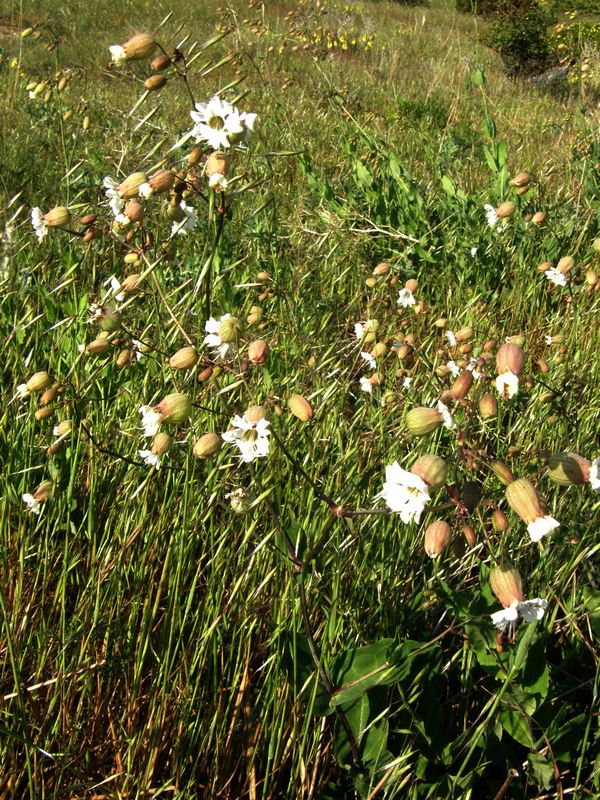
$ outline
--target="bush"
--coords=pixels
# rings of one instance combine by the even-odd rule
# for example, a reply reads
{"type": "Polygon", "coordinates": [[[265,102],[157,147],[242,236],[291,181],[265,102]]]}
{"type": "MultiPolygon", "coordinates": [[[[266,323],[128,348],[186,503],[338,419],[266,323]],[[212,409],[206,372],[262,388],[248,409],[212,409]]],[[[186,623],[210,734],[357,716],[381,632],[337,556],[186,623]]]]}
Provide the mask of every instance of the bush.
{"type": "Polygon", "coordinates": [[[494,17],[492,26],[485,38],[485,43],[499,54],[508,74],[515,76],[542,71],[550,65],[550,49],[548,29],[553,20],[549,11],[541,6],[536,0],[502,0],[498,5],[494,17]]]}
{"type": "Polygon", "coordinates": [[[494,12],[496,5],[495,0],[456,0],[456,10],[461,13],[475,13],[483,16],[487,16],[494,12]]]}

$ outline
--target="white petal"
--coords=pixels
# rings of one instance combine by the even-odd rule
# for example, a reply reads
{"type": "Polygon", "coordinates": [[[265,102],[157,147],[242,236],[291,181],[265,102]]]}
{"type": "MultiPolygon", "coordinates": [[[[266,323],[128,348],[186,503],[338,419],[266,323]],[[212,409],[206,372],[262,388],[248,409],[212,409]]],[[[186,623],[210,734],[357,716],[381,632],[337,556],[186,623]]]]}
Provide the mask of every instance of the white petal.
{"type": "Polygon", "coordinates": [[[594,459],[590,468],[589,477],[589,482],[593,490],[600,490],[600,457],[595,459],[594,459]]]}
{"type": "Polygon", "coordinates": [[[518,606],[518,610],[523,619],[527,622],[531,622],[542,619],[548,604],[547,600],[538,598],[533,599],[520,602],[518,606]]]}
{"type": "Polygon", "coordinates": [[[508,370],[507,372],[497,376],[495,383],[498,393],[503,397],[507,397],[510,399],[518,393],[519,384],[519,380],[518,376],[508,370]]]}
{"type": "Polygon", "coordinates": [[[372,394],[373,389],[373,385],[371,383],[369,379],[363,376],[359,380],[361,390],[367,393],[372,394]]]}
{"type": "Polygon", "coordinates": [[[560,524],[557,520],[550,516],[544,516],[537,519],[528,524],[527,528],[532,542],[538,542],[557,528],[560,524]]]}

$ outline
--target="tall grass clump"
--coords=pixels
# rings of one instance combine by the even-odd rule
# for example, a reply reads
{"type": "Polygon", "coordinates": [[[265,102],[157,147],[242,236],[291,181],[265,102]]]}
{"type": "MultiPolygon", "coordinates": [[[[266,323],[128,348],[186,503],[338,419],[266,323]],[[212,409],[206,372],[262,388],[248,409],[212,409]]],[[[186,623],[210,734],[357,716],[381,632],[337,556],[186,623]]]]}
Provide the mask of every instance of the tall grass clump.
{"type": "Polygon", "coordinates": [[[111,36],[89,30],[95,14],[86,6],[73,38],[38,10],[11,16],[2,59],[2,181],[0,185],[0,333],[2,337],[0,592],[1,795],[8,798],[491,798],[599,795],[597,686],[600,601],[597,570],[600,473],[598,422],[600,241],[594,120],[505,80],[499,62],[477,42],[474,58],[464,61],[462,21],[446,8],[410,10],[393,3],[263,5],[255,1],[198,9],[159,5],[129,28],[107,0],[96,9],[111,36]],[[560,137],[551,153],[520,133],[542,117],[560,137]],[[405,61],[393,48],[397,37],[411,45],[405,61]],[[454,40],[433,23],[451,18],[454,40]],[[425,74],[407,79],[417,57],[425,74]],[[389,87],[404,74],[404,92],[389,87]]]}

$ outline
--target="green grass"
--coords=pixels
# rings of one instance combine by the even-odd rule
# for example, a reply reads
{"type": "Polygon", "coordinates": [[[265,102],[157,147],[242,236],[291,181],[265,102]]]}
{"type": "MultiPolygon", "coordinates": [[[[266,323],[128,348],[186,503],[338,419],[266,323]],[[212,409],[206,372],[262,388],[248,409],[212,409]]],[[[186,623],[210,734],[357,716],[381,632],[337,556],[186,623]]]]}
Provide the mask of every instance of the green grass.
{"type": "Polygon", "coordinates": [[[588,485],[559,486],[547,476],[550,455],[565,451],[598,457],[598,160],[597,114],[574,92],[561,98],[506,79],[495,56],[479,42],[479,20],[455,14],[450,2],[415,8],[392,3],[331,4],[317,13],[313,4],[130,3],[101,0],[94,4],[10,3],[0,18],[0,231],[14,225],[0,246],[3,409],[0,424],[0,733],[0,796],[42,798],[394,798],[596,797],[599,792],[597,683],[600,600],[597,566],[600,496],[588,485]],[[193,42],[228,31],[190,67],[189,84],[197,102],[225,87],[240,109],[258,113],[257,131],[245,149],[234,149],[224,214],[203,174],[185,196],[198,215],[195,231],[170,239],[169,195],[151,198],[131,240],[112,238],[102,182],[160,166],[184,170],[191,145],[169,149],[191,126],[187,86],[176,78],[138,104],[148,72],[146,61],[109,68],[108,47],[144,30],[188,55],[193,42]],[[419,524],[405,524],[376,497],[394,459],[407,469],[424,453],[436,453],[448,463],[447,488],[436,490],[419,524]],[[549,600],[544,618],[499,641],[489,615],[501,607],[489,585],[490,570],[507,557],[520,569],[526,597],[549,600]],[[225,432],[233,416],[258,403],[268,410],[271,432],[269,456],[244,464],[231,444],[205,460],[193,457],[192,446],[206,432],[225,432]],[[498,459],[535,485],[562,526],[540,545],[532,543],[491,464],[498,459]],[[178,391],[194,401],[192,414],[177,425],[163,424],[174,440],[158,471],[144,465],[137,451],[153,446],[141,429],[139,409],[178,391]],[[474,357],[482,375],[464,399],[450,403],[459,431],[441,427],[422,439],[409,432],[405,415],[416,406],[432,406],[453,384],[447,361],[466,367],[474,357]],[[479,413],[480,398],[494,389],[496,351],[516,335],[526,355],[519,394],[486,420],[479,413]],[[227,313],[244,321],[235,352],[222,361],[203,343],[206,318],[227,313]],[[30,208],[69,205],[73,221],[38,244],[30,225],[30,208]],[[92,355],[85,348],[104,334],[87,317],[91,302],[120,308],[107,353],[92,355]],[[42,369],[61,385],[44,420],[40,392],[20,400],[16,387],[42,369]],[[339,37],[341,30],[371,37],[371,47],[303,49],[312,32],[339,37]],[[454,539],[438,559],[424,553],[424,531],[435,518],[449,521],[454,539]],[[570,254],[576,259],[566,287],[554,287],[536,267],[570,254]],[[117,302],[106,281],[143,272],[141,290],[117,302]],[[39,515],[28,512],[22,498],[48,479],[54,486],[39,515]],[[482,205],[516,204],[504,229],[488,227],[482,205]],[[174,370],[167,359],[188,344],[197,347],[200,360],[189,370],[174,370]],[[85,245],[78,218],[93,210],[101,236],[85,245]],[[306,397],[315,415],[304,422],[289,410],[294,393],[306,397]],[[353,325],[377,319],[376,341],[358,343],[353,325]],[[271,350],[264,364],[250,364],[248,347],[260,337],[271,350]],[[533,174],[530,190],[518,196],[508,179],[523,169],[533,174]],[[398,306],[398,291],[415,278],[417,307],[398,306]],[[475,482],[481,499],[472,511],[462,501],[465,482],[475,482]],[[498,507],[508,514],[510,528],[496,531],[491,516],[498,507]],[[71,433],[57,443],[52,426],[71,419],[71,433]],[[371,371],[359,353],[375,349],[378,365],[371,371]],[[376,372],[372,394],[361,391],[359,380],[376,372]],[[456,347],[443,334],[471,327],[456,347]],[[27,86],[45,80],[40,97],[29,101],[27,86]],[[472,525],[476,545],[467,546],[463,526],[472,525]],[[547,214],[541,228],[530,221],[539,209],[547,214]],[[43,36],[19,36],[31,24],[43,36]],[[133,339],[146,351],[137,361],[133,339]]]}

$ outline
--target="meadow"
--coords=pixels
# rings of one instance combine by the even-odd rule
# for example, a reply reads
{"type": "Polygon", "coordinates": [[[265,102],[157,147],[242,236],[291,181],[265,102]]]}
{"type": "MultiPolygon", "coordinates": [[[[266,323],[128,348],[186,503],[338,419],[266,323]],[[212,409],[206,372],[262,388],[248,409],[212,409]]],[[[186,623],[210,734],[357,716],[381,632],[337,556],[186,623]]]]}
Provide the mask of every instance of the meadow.
{"type": "Polygon", "coordinates": [[[597,25],[593,4],[562,5],[551,33],[553,64],[568,66],[568,78],[549,85],[508,77],[497,54],[485,45],[488,19],[457,12],[451,0],[411,6],[390,2],[296,2],[145,0],[8,0],[0,11],[0,326],[3,390],[0,443],[0,798],[137,798],[470,799],[600,797],[598,688],[600,469],[600,50],[582,38],[582,24],[597,25]]]}

